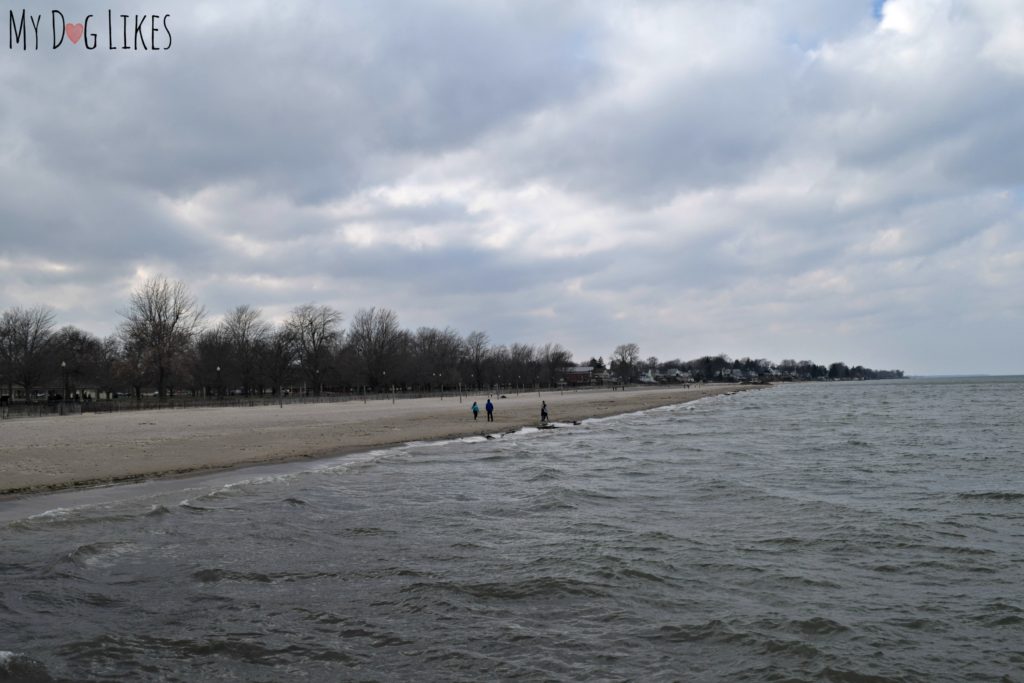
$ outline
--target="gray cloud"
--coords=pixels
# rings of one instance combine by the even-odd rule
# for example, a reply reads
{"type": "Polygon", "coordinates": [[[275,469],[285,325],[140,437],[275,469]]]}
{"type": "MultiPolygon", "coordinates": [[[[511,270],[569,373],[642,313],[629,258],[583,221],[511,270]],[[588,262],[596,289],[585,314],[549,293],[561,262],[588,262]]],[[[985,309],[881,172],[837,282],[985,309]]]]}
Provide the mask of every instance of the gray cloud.
{"type": "Polygon", "coordinates": [[[0,62],[0,131],[6,142],[0,153],[0,308],[44,302],[58,307],[61,320],[108,333],[132,286],[149,273],[186,279],[214,315],[248,302],[278,317],[305,300],[329,302],[348,314],[372,305],[394,307],[405,324],[488,330],[495,341],[562,342],[581,358],[608,354],[618,342],[637,341],[645,355],[690,357],[707,353],[849,361],[918,372],[1013,371],[1000,358],[1024,330],[1024,158],[1014,150],[1024,131],[1024,50],[1006,32],[1021,10],[979,0],[954,5],[888,0],[879,24],[869,0],[835,6],[810,0],[701,3],[398,2],[385,5],[241,2],[229,6],[168,1],[145,9],[172,15],[173,49],[164,53],[88,52],[78,47],[4,54],[0,62]]]}

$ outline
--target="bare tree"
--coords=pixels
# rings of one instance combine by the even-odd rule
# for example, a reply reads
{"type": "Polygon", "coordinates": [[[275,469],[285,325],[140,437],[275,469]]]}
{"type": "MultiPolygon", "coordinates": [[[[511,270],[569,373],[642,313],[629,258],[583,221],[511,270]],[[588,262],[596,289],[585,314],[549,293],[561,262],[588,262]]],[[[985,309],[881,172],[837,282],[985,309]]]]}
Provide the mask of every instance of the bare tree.
{"type": "Polygon", "coordinates": [[[520,384],[529,385],[539,382],[540,362],[537,349],[532,345],[520,343],[514,343],[510,348],[511,363],[510,374],[514,375],[516,383],[520,384]]]}
{"type": "Polygon", "coordinates": [[[484,363],[486,359],[490,340],[487,334],[481,331],[473,331],[466,338],[464,346],[466,354],[466,358],[470,368],[471,375],[469,384],[473,386],[479,386],[484,367],[484,363]]]}
{"type": "Polygon", "coordinates": [[[298,360],[307,379],[318,396],[320,392],[320,384],[330,365],[330,360],[341,340],[342,333],[339,327],[342,317],[340,312],[326,305],[316,305],[311,303],[296,307],[285,324],[298,352],[298,360]]]}
{"type": "Polygon", "coordinates": [[[247,305],[240,305],[227,314],[220,327],[222,336],[230,351],[230,358],[228,362],[231,368],[233,378],[237,379],[245,395],[250,395],[251,389],[256,384],[261,347],[270,332],[270,325],[262,319],[262,312],[247,305]]]}
{"type": "Polygon", "coordinates": [[[8,392],[13,397],[13,388],[15,383],[20,384],[24,390],[27,401],[31,401],[33,389],[46,379],[56,373],[56,368],[51,367],[53,360],[49,353],[54,322],[54,314],[47,306],[38,306],[28,309],[16,307],[4,312],[0,320],[0,361],[8,386],[8,392]]]}
{"type": "Polygon", "coordinates": [[[463,350],[463,342],[457,332],[450,328],[443,329],[421,327],[410,340],[410,349],[412,353],[412,362],[417,374],[416,380],[420,385],[435,384],[452,386],[459,383],[458,366],[463,350]]]}
{"type": "Polygon", "coordinates": [[[279,404],[283,405],[283,398],[284,388],[292,379],[296,371],[296,365],[299,357],[297,345],[293,336],[287,325],[271,330],[261,346],[260,363],[263,376],[267,378],[279,400],[279,404]]]}
{"type": "Polygon", "coordinates": [[[111,335],[101,340],[94,370],[94,382],[99,393],[105,393],[108,398],[112,398],[120,385],[118,374],[119,368],[122,361],[122,347],[120,341],[116,335],[111,335]]]}
{"type": "Polygon", "coordinates": [[[153,373],[148,365],[147,354],[138,344],[130,340],[126,340],[119,336],[120,353],[116,369],[116,374],[120,383],[131,388],[135,400],[141,399],[143,387],[150,383],[153,373]]]}
{"type": "Polygon", "coordinates": [[[103,353],[102,342],[92,334],[73,326],[66,326],[55,332],[51,340],[51,349],[52,365],[61,367],[66,386],[63,388],[72,394],[91,382],[95,386],[103,353]]]}
{"type": "Polygon", "coordinates": [[[148,280],[132,293],[127,310],[121,313],[125,320],[119,329],[126,346],[133,346],[145,356],[145,363],[152,369],[159,397],[163,398],[174,369],[178,366],[202,327],[206,312],[182,281],[172,281],[159,276],[148,280]]]}
{"type": "Polygon", "coordinates": [[[234,375],[229,368],[233,353],[222,327],[205,330],[198,335],[193,345],[193,361],[192,366],[193,388],[205,395],[224,396],[227,384],[234,375]]]}
{"type": "Polygon", "coordinates": [[[637,366],[640,360],[640,350],[638,345],[634,343],[627,343],[616,347],[611,357],[610,362],[611,368],[625,382],[632,382],[635,376],[637,366]]]}
{"type": "Polygon", "coordinates": [[[511,375],[511,355],[509,349],[503,345],[490,347],[484,366],[484,374],[487,379],[487,384],[496,384],[500,387],[509,383],[511,375]]]}
{"type": "Polygon", "coordinates": [[[348,340],[368,384],[375,386],[396,381],[397,362],[406,344],[406,336],[399,326],[397,314],[389,309],[370,308],[361,310],[354,316],[349,332],[348,340]]]}
{"type": "Polygon", "coordinates": [[[572,364],[572,354],[558,343],[547,343],[539,350],[539,358],[544,375],[549,386],[555,384],[557,378],[561,371],[572,364]]]}

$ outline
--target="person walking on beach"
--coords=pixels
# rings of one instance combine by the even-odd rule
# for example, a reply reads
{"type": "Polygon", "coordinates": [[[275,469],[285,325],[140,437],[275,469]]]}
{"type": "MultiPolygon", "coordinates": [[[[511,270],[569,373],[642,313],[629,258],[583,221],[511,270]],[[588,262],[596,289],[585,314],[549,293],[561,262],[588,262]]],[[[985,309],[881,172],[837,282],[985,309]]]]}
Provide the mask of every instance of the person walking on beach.
{"type": "Polygon", "coordinates": [[[494,421],[493,414],[494,406],[490,399],[488,399],[485,405],[487,416],[487,421],[492,422],[494,421]]]}
{"type": "Polygon", "coordinates": [[[547,408],[546,401],[542,401],[541,414],[541,423],[548,423],[548,413],[547,408]]]}
{"type": "Polygon", "coordinates": [[[474,420],[477,420],[479,411],[479,407],[477,402],[475,401],[474,401],[471,408],[473,414],[474,420]]]}

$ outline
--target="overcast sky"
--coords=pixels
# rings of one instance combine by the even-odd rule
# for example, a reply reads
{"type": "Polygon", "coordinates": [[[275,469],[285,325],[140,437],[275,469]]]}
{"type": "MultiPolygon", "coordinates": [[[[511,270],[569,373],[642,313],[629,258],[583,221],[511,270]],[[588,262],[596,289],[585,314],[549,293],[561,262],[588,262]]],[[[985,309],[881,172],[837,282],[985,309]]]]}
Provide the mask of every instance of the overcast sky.
{"type": "Polygon", "coordinates": [[[439,0],[342,2],[12,1],[3,7],[43,14],[39,51],[0,47],[0,308],[46,304],[56,309],[58,322],[110,334],[133,286],[156,274],[186,281],[215,318],[241,302],[257,306],[276,321],[301,302],[330,303],[347,317],[370,305],[395,309],[403,326],[486,330],[495,343],[560,341],[582,362],[629,341],[662,360],[713,354],[851,363],[914,373],[1024,373],[1024,6],[1019,0],[648,0],[644,2],[439,0]],[[165,15],[173,44],[165,51],[107,50],[107,12],[165,15]],[[99,49],[69,42],[52,50],[51,9],[73,23],[92,13],[99,49]]]}

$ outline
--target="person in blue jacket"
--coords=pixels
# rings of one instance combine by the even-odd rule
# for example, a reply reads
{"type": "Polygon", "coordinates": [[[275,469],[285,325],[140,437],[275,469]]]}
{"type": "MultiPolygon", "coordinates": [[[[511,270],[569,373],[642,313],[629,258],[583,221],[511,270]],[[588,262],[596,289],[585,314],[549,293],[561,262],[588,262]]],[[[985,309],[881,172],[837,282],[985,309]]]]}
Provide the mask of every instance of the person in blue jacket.
{"type": "Polygon", "coordinates": [[[494,406],[490,399],[488,399],[485,405],[487,416],[487,421],[493,422],[494,420],[493,414],[494,406]]]}
{"type": "Polygon", "coordinates": [[[479,407],[477,402],[474,401],[471,408],[473,414],[474,420],[477,420],[479,411],[479,407]]]}

